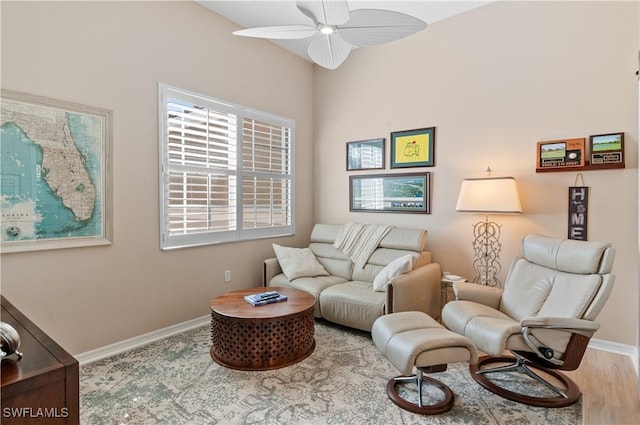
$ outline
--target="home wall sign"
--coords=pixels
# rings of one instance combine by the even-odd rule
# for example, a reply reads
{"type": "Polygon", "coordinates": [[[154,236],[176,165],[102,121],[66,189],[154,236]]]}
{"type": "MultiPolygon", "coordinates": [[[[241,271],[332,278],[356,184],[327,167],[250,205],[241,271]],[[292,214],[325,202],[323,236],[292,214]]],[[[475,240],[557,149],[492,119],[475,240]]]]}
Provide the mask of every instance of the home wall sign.
{"type": "Polygon", "coordinates": [[[585,186],[580,172],[576,178],[576,185],[579,178],[582,182],[583,186],[575,186],[569,187],[569,192],[568,209],[569,213],[568,220],[568,239],[587,241],[588,203],[589,187],[585,186]]]}

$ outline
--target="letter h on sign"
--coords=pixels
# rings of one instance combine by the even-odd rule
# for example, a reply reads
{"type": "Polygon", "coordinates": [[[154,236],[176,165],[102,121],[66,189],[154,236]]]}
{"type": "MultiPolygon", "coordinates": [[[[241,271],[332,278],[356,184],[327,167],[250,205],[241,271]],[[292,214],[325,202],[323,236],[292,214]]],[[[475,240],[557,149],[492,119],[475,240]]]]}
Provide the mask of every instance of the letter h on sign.
{"type": "Polygon", "coordinates": [[[576,240],[587,240],[587,224],[588,202],[588,197],[589,187],[569,187],[569,206],[568,229],[568,238],[576,240]]]}

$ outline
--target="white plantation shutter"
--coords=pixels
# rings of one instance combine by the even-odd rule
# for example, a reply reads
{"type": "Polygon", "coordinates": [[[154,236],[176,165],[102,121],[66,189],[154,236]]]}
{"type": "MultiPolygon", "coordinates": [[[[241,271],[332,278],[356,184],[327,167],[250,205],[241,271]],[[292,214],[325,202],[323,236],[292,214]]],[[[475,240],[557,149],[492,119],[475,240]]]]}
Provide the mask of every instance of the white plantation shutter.
{"type": "Polygon", "coordinates": [[[274,226],[284,226],[292,220],[291,201],[291,129],[279,125],[275,125],[247,117],[243,121],[242,129],[243,205],[243,230],[264,228],[274,226]]]}
{"type": "Polygon", "coordinates": [[[159,84],[161,179],[160,189],[161,215],[161,248],[165,249],[293,234],[293,121],[159,84]]]}

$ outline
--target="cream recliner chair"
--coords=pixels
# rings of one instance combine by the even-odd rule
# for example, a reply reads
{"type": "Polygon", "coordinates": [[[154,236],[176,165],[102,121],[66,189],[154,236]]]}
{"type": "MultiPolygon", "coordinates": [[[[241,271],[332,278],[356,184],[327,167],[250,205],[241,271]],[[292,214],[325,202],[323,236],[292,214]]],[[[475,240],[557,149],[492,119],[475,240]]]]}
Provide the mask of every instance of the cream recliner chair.
{"type": "Polygon", "coordinates": [[[550,407],[568,406],[576,402],[581,394],[576,384],[557,370],[574,370],[579,366],[590,339],[600,326],[595,320],[611,292],[615,277],[611,271],[616,251],[608,243],[559,239],[533,234],[523,238],[521,256],[516,257],[511,265],[503,290],[471,283],[454,284],[456,300],[447,303],[442,312],[443,323],[451,330],[472,340],[478,349],[489,354],[470,367],[473,378],[487,389],[507,399],[535,406],[550,407]],[[524,392],[514,390],[505,384],[512,380],[506,372],[521,371],[541,384],[535,395],[531,389],[524,392]],[[507,362],[506,366],[488,368],[487,365],[507,362]],[[516,357],[502,355],[505,350],[511,351],[516,357]],[[553,379],[545,379],[544,375],[550,375],[553,379]]]}

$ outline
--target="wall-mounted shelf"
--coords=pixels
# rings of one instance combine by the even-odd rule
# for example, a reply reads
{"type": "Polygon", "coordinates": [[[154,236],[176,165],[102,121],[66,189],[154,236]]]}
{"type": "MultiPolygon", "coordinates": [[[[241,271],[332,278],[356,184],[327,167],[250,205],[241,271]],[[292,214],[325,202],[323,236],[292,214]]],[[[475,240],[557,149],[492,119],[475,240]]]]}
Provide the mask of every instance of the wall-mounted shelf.
{"type": "Polygon", "coordinates": [[[579,138],[537,142],[537,157],[536,172],[575,172],[610,169],[624,169],[624,132],[607,134],[593,135],[589,137],[589,145],[586,144],[586,138],[579,138]]]}
{"type": "Polygon", "coordinates": [[[558,167],[540,168],[536,168],[536,172],[569,172],[571,171],[576,172],[596,170],[613,169],[624,169],[626,164],[622,163],[596,164],[589,164],[579,167],[558,167]]]}

